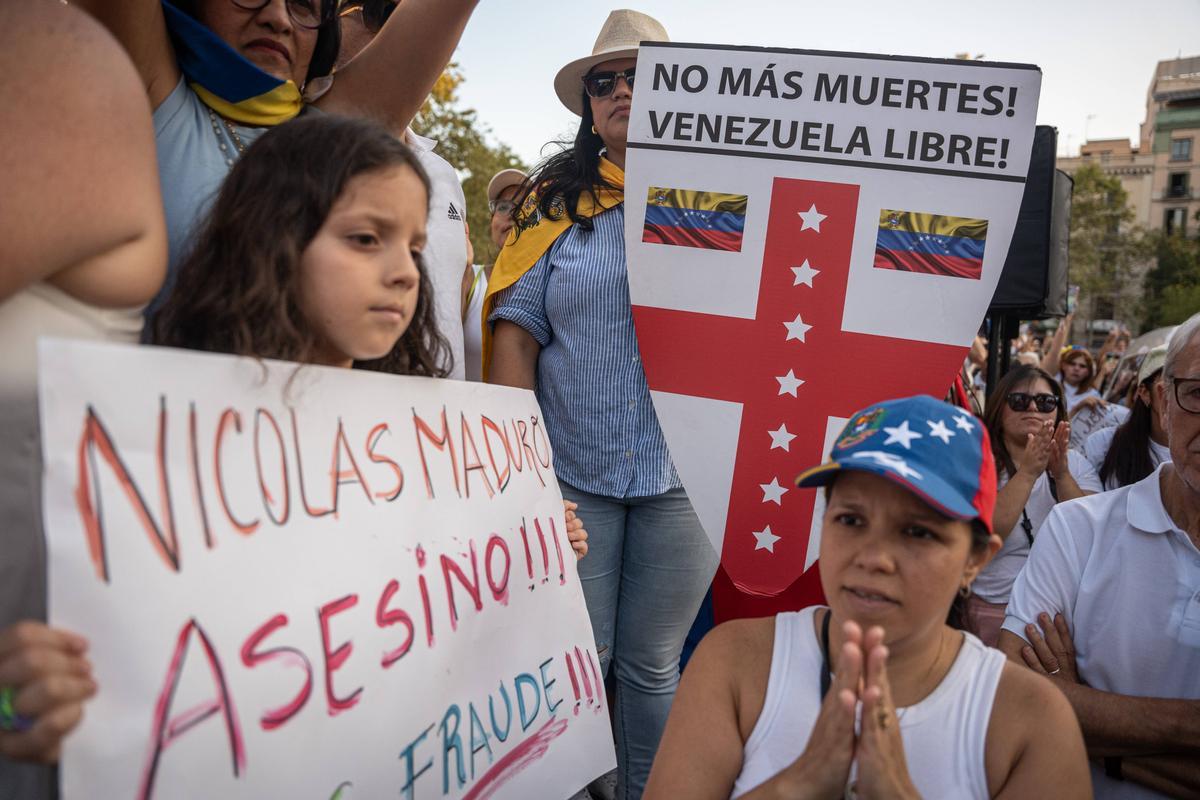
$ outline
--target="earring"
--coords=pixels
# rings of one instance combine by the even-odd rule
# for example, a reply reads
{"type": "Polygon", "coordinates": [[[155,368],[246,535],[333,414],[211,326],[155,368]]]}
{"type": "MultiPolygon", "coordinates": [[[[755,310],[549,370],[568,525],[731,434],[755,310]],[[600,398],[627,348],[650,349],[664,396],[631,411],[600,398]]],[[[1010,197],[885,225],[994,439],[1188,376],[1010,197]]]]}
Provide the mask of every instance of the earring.
{"type": "Polygon", "coordinates": [[[598,136],[598,132],[594,124],[591,127],[591,133],[598,136]]]}
{"type": "Polygon", "coordinates": [[[965,600],[970,596],[971,592],[971,587],[969,582],[960,587],[958,594],[961,598],[965,600]]]}

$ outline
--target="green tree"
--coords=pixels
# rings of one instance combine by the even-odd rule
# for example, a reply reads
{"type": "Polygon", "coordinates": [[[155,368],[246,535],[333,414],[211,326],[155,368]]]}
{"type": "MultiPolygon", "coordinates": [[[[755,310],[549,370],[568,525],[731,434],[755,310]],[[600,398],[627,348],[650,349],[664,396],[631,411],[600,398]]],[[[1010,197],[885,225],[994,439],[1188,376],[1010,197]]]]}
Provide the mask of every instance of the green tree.
{"type": "Polygon", "coordinates": [[[1145,275],[1144,286],[1143,325],[1147,328],[1152,328],[1180,323],[1200,310],[1200,240],[1179,235],[1167,235],[1159,233],[1155,239],[1157,258],[1155,266],[1145,275]]]}
{"type": "Polygon", "coordinates": [[[1096,164],[1087,163],[1075,171],[1070,227],[1069,258],[1070,280],[1080,286],[1081,316],[1087,320],[1109,317],[1132,321],[1140,310],[1137,278],[1149,254],[1146,238],[1140,228],[1133,224],[1134,212],[1127,204],[1127,195],[1117,177],[1106,175],[1096,164]]]}
{"type": "Polygon", "coordinates": [[[413,129],[423,135],[438,141],[437,152],[457,170],[462,178],[467,207],[471,241],[475,251],[475,263],[492,264],[497,252],[489,237],[490,220],[486,192],[491,177],[500,170],[512,167],[525,170],[526,166],[506,144],[489,142],[490,128],[479,121],[475,110],[461,107],[457,91],[465,79],[461,69],[457,64],[451,63],[435,85],[427,101],[414,120],[413,129]]]}

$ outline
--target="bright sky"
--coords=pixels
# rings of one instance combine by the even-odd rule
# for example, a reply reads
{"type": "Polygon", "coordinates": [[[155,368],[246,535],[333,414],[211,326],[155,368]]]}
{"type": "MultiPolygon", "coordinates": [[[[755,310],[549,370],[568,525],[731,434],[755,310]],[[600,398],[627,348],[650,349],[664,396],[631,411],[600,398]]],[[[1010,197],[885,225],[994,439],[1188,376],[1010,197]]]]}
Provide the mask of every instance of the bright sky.
{"type": "MultiPolygon", "coordinates": [[[[1157,60],[1200,54],[1200,3],[1196,0],[1156,0],[1146,3],[1123,0],[1006,0],[999,2],[928,0],[906,3],[860,0],[844,3],[803,0],[636,0],[635,7],[661,21],[674,41],[771,46],[952,58],[956,53],[984,54],[987,60],[1033,63],[1043,70],[1038,122],[1059,128],[1059,152],[1075,154],[1085,138],[1127,137],[1136,140],[1144,112],[1146,94],[1157,60]]],[[[530,164],[547,141],[573,135],[577,118],[560,104],[551,86],[556,71],[568,61],[588,55],[610,9],[628,6],[621,0],[560,0],[556,2],[481,0],[455,55],[466,75],[460,98],[492,129],[493,137],[508,144],[530,164]]]]}

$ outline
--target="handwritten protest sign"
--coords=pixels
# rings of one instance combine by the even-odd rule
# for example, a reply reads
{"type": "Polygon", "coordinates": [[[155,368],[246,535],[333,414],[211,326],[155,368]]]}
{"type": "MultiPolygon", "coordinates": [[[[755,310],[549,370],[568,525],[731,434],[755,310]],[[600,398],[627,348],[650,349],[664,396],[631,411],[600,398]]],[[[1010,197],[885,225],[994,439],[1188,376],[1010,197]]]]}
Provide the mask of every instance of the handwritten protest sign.
{"type": "Polygon", "coordinates": [[[551,451],[533,394],[490,386],[254,361],[163,349],[42,341],[40,373],[51,623],[88,636],[99,689],[82,726],[67,742],[62,768],[64,798],[406,798],[565,797],[615,764],[602,681],[554,475],[551,451]]]}
{"type": "Polygon", "coordinates": [[[626,239],[634,317],[649,384],[678,471],[733,583],[742,592],[770,597],[794,587],[818,558],[820,501],[790,486],[799,469],[819,462],[850,413],[880,399],[916,393],[944,394],[965,355],[996,287],[1015,224],[1032,144],[1041,72],[1030,66],[756,48],[650,43],[640,49],[626,165],[626,239]]]}

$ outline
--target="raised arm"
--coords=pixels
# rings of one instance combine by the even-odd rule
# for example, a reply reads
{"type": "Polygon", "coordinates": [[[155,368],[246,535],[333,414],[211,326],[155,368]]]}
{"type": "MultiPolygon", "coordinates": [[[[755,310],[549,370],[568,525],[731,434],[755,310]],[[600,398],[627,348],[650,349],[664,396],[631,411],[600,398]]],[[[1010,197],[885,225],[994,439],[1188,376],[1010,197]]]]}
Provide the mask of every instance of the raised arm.
{"type": "Polygon", "coordinates": [[[111,32],[127,52],[141,78],[153,109],[157,109],[179,82],[180,74],[175,53],[167,32],[162,6],[159,0],[73,0],[72,4],[89,12],[111,32]]]}
{"type": "Polygon", "coordinates": [[[48,281],[85,302],[106,307],[132,307],[148,301],[158,289],[165,271],[166,239],[149,107],[143,90],[125,54],[99,25],[74,9],[53,3],[0,6],[0,30],[5,44],[0,49],[0,106],[14,111],[0,128],[0,186],[4,187],[5,210],[0,216],[0,302],[37,281],[48,281]]]}
{"type": "Polygon", "coordinates": [[[1052,376],[1057,375],[1060,370],[1060,361],[1062,349],[1066,346],[1067,338],[1074,319],[1074,314],[1070,313],[1062,320],[1052,336],[1042,359],[1041,368],[1052,376]]]}
{"type": "Polygon", "coordinates": [[[403,0],[397,7],[374,40],[348,64],[338,71],[332,88],[315,103],[318,107],[328,112],[374,118],[396,133],[405,129],[422,106],[437,79],[447,65],[478,0],[403,0]]]}

